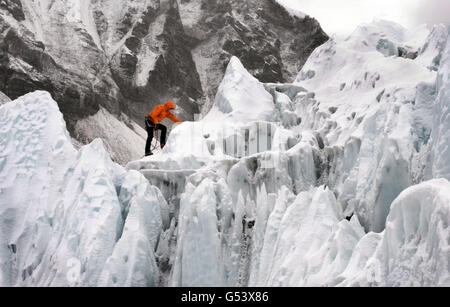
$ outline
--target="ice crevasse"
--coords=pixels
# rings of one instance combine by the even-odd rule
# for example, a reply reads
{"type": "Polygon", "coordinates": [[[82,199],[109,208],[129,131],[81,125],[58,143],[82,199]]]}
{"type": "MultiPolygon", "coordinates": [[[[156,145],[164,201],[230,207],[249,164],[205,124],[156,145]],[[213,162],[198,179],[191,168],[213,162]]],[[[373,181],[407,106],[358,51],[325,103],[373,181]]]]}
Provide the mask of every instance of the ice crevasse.
{"type": "Polygon", "coordinates": [[[186,122],[174,128],[162,154],[129,163],[125,169],[112,162],[99,139],[77,151],[73,147],[56,104],[46,92],[36,92],[0,106],[0,285],[231,286],[450,286],[450,228],[450,186],[447,168],[450,158],[448,154],[449,56],[448,29],[438,26],[431,31],[421,28],[415,34],[392,23],[378,21],[360,27],[345,41],[332,39],[314,52],[293,84],[263,84],[249,74],[237,58],[232,58],[210,113],[197,122],[186,122]]]}

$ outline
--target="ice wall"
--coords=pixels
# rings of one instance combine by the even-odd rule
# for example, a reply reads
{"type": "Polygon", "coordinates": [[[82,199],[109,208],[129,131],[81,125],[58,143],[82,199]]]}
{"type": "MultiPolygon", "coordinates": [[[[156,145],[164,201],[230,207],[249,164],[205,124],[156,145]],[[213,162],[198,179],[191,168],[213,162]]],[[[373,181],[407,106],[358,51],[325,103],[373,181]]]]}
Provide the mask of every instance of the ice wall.
{"type": "Polygon", "coordinates": [[[440,57],[440,65],[436,84],[437,92],[437,98],[434,104],[432,143],[433,145],[430,163],[432,163],[432,177],[437,178],[444,178],[450,180],[450,107],[450,39],[449,39],[443,52],[436,57],[440,57]]]}
{"type": "Polygon", "coordinates": [[[73,148],[61,112],[47,92],[34,92],[0,107],[0,183],[0,286],[95,286],[99,285],[148,286],[159,284],[159,274],[155,262],[156,245],[168,219],[167,204],[158,189],[151,187],[140,173],[127,171],[111,161],[99,139],[78,151],[73,148]]]}

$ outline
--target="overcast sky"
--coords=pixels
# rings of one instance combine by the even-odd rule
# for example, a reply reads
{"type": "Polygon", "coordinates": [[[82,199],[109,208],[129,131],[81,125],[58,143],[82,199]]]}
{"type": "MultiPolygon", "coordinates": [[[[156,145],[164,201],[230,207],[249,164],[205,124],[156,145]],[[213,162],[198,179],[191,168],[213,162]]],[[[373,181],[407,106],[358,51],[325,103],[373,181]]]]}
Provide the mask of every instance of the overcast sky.
{"type": "Polygon", "coordinates": [[[279,0],[279,2],[301,11],[317,19],[328,34],[336,33],[342,35],[350,34],[359,24],[366,22],[370,22],[375,18],[391,20],[401,24],[406,27],[411,28],[423,24],[432,25],[438,23],[450,24],[450,0],[279,0]]]}

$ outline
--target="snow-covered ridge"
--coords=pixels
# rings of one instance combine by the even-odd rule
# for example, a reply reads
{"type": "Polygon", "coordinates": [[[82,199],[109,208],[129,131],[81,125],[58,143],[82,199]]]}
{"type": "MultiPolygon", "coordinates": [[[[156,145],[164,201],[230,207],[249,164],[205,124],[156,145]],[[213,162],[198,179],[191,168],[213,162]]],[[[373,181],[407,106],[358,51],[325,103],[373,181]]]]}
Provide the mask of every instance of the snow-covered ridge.
{"type": "Polygon", "coordinates": [[[296,17],[300,19],[302,19],[306,17],[306,14],[296,9],[294,9],[290,7],[282,0],[275,0],[278,4],[282,6],[291,16],[296,17]]]}

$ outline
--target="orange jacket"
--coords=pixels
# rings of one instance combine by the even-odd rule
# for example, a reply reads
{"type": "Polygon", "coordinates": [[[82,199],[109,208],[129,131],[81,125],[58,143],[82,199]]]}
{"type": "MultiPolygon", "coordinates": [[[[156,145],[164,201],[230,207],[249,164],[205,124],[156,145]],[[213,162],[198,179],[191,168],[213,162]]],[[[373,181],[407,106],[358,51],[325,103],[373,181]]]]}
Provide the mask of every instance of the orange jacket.
{"type": "Polygon", "coordinates": [[[148,114],[148,117],[150,117],[156,125],[166,118],[168,118],[173,121],[178,123],[182,122],[176,117],[168,110],[173,109],[174,109],[174,104],[170,102],[168,102],[164,105],[160,105],[156,106],[152,112],[148,114]]]}

